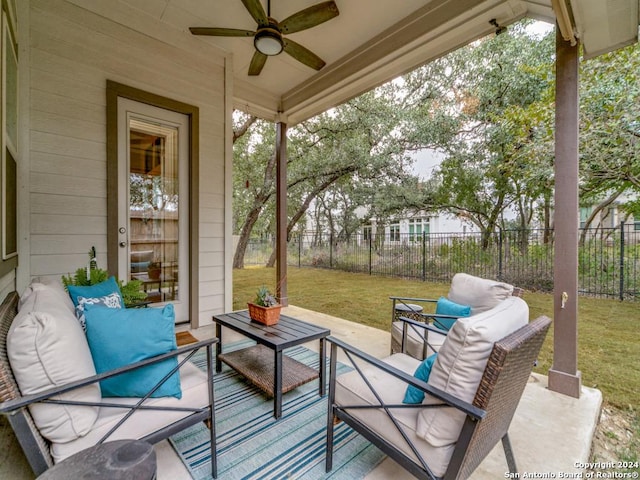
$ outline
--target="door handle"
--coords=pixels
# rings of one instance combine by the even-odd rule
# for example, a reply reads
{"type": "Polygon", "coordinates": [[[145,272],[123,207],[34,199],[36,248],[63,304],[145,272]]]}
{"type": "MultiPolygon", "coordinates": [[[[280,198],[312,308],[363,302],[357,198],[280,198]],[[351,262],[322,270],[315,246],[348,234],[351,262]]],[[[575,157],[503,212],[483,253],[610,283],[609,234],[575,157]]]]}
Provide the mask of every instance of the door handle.
{"type": "Polygon", "coordinates": [[[123,248],[127,246],[127,242],[123,241],[121,241],[120,243],[119,241],[119,245],[122,249],[123,248]]]}

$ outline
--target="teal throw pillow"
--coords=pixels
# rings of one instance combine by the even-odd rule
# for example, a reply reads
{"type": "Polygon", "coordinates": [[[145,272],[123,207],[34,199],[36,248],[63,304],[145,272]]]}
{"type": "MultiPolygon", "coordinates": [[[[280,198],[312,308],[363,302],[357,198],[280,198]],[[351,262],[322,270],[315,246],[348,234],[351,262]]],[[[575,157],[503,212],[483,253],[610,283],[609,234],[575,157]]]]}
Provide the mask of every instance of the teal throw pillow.
{"type": "MultiPolygon", "coordinates": [[[[440,297],[437,302],[435,314],[450,315],[460,317],[469,317],[471,313],[471,306],[461,305],[451,301],[444,297],[440,297]]],[[[435,322],[435,327],[448,331],[452,327],[456,320],[455,318],[436,317],[435,322]]]]}
{"type": "MultiPolygon", "coordinates": [[[[414,373],[414,377],[425,382],[427,382],[429,378],[431,370],[437,356],[436,352],[426,359],[422,361],[414,373]]],[[[420,404],[424,400],[425,392],[412,385],[408,385],[405,394],[403,401],[406,404],[420,404]]]]}
{"type": "Polygon", "coordinates": [[[124,302],[118,283],[113,275],[106,280],[97,284],[89,286],[79,286],[69,285],[67,288],[75,307],[79,306],[79,297],[90,298],[96,298],[105,297],[113,293],[117,293],[120,298],[122,306],[124,302]]]}
{"type": "MultiPolygon", "coordinates": [[[[175,315],[173,305],[169,304],[161,308],[131,309],[113,309],[87,303],[85,307],[86,335],[97,373],[101,373],[177,349],[175,335],[175,315]]],[[[100,385],[103,397],[141,397],[147,394],[149,390],[177,365],[177,358],[170,358],[154,364],[101,381],[100,385]]],[[[151,397],[173,396],[180,399],[182,395],[179,372],[175,372],[151,397]]]]}

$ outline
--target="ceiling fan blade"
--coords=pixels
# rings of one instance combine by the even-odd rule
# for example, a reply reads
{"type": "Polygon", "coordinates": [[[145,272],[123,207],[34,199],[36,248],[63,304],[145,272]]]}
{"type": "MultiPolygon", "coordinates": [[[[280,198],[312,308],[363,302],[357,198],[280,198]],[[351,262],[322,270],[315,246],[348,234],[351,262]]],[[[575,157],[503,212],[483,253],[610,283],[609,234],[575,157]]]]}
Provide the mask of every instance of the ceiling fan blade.
{"type": "Polygon", "coordinates": [[[302,63],[316,70],[322,69],[326,63],[322,59],[306,48],[299,44],[288,39],[283,39],[284,51],[291,56],[302,63]]]}
{"type": "Polygon", "coordinates": [[[221,36],[230,37],[249,37],[254,36],[256,32],[247,30],[226,28],[219,28],[197,27],[188,28],[193,35],[221,36]]]}
{"type": "Polygon", "coordinates": [[[268,56],[258,51],[255,51],[250,64],[249,68],[248,75],[252,76],[256,76],[260,74],[265,64],[268,56]]]}
{"type": "Polygon", "coordinates": [[[245,7],[257,23],[261,26],[265,26],[269,24],[268,18],[259,0],[241,0],[245,7]]]}
{"type": "Polygon", "coordinates": [[[298,32],[315,26],[325,22],[339,15],[338,7],[334,1],[327,1],[312,6],[302,10],[288,17],[278,24],[283,34],[288,34],[298,32]]]}

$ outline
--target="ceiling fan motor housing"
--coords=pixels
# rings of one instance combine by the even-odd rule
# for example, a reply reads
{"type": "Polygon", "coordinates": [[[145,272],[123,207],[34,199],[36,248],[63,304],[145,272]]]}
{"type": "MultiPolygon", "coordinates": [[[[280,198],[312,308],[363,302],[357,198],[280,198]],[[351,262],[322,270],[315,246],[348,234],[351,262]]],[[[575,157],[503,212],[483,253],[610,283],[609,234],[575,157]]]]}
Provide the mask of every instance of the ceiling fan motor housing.
{"type": "Polygon", "coordinates": [[[257,50],[266,55],[272,56],[280,54],[283,50],[283,45],[282,36],[277,21],[270,17],[268,18],[269,26],[259,26],[254,37],[254,45],[257,50]]]}

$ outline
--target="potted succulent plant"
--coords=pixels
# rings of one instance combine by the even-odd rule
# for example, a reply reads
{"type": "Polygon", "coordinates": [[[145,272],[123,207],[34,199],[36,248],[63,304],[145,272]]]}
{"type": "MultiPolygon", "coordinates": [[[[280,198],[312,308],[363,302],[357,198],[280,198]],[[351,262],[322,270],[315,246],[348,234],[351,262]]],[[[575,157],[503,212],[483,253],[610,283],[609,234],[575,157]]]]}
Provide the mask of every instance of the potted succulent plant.
{"type": "Polygon", "coordinates": [[[276,298],[271,294],[266,286],[263,286],[258,289],[255,300],[248,303],[249,313],[251,319],[269,326],[277,323],[279,319],[281,307],[276,298]]]}

